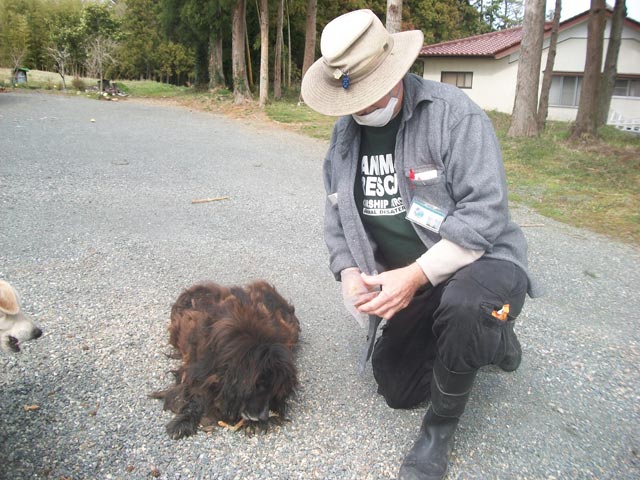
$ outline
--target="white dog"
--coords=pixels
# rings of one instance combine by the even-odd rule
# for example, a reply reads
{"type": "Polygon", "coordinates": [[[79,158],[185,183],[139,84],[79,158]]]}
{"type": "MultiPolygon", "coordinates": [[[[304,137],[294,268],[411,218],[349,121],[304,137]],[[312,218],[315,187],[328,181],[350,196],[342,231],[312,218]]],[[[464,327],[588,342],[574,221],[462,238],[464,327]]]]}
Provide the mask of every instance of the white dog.
{"type": "Polygon", "coordinates": [[[28,316],[24,315],[21,311],[18,294],[9,283],[0,279],[0,350],[10,353],[20,352],[20,343],[39,338],[42,334],[41,330],[28,316]]]}

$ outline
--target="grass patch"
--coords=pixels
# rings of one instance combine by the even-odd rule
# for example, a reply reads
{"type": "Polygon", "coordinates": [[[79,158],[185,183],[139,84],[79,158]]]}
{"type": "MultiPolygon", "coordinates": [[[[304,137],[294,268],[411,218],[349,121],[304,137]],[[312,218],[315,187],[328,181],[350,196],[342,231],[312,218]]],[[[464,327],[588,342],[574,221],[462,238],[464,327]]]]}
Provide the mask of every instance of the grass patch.
{"type": "Polygon", "coordinates": [[[592,230],[626,242],[640,244],[640,210],[637,206],[640,201],[640,137],[608,127],[601,130],[601,138],[586,142],[574,142],[568,140],[570,124],[563,122],[550,122],[539,138],[513,139],[506,137],[509,115],[490,113],[502,147],[511,200],[525,205],[546,216],[568,224],[592,230]]]}
{"type": "Polygon", "coordinates": [[[158,97],[165,98],[181,96],[191,93],[189,87],[176,86],[168,84],[151,81],[146,81],[120,81],[116,82],[119,89],[129,95],[143,97],[149,97],[153,98],[158,97]]]}
{"type": "Polygon", "coordinates": [[[269,118],[277,122],[294,128],[305,134],[315,138],[329,140],[335,118],[322,115],[309,108],[307,105],[294,101],[277,101],[271,103],[266,106],[266,113],[269,118]]]}
{"type": "MultiPolygon", "coordinates": [[[[0,68],[0,85],[8,87],[23,89],[55,90],[62,91],[63,87],[62,77],[58,73],[35,70],[30,70],[27,74],[28,83],[19,85],[12,85],[12,69],[8,68],[0,68]]],[[[69,74],[65,79],[67,90],[76,90],[73,86],[73,77],[69,74]]],[[[97,85],[97,79],[83,77],[80,79],[84,85],[97,85]]]]}

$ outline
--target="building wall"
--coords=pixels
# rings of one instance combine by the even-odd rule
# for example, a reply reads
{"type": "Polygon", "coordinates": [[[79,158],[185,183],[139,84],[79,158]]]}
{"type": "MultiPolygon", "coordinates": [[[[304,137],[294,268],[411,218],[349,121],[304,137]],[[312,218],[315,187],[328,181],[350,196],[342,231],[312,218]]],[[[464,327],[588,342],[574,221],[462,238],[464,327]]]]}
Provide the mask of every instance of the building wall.
{"type": "MultiPolygon", "coordinates": [[[[462,57],[432,57],[424,58],[424,78],[440,82],[442,71],[473,72],[473,85],[471,89],[461,89],[484,110],[496,110],[507,113],[512,112],[515,95],[519,54],[516,52],[501,59],[462,57]]],[[[587,31],[587,21],[559,33],[556,57],[554,64],[554,72],[583,73],[585,64],[587,31]]],[[[618,58],[618,74],[640,75],[640,31],[625,26],[623,30],[623,39],[618,58]]],[[[627,118],[640,118],[640,97],[612,97],[611,110],[627,118]]],[[[578,107],[558,107],[550,106],[548,116],[550,120],[569,121],[575,120],[578,107]]],[[[540,69],[544,70],[548,53],[549,39],[545,39],[540,69]]],[[[603,64],[608,42],[604,41],[603,64]]],[[[609,35],[610,22],[608,22],[605,38],[609,35]]],[[[543,73],[541,70],[540,81],[541,86],[543,73]]]]}
{"type": "Polygon", "coordinates": [[[511,113],[515,96],[517,69],[517,62],[511,62],[508,57],[499,60],[480,58],[434,58],[425,58],[423,78],[436,81],[441,81],[441,72],[445,71],[458,72],[473,72],[473,84],[471,89],[462,89],[472,100],[485,110],[497,110],[503,112],[511,113]]]}
{"type": "MultiPolygon", "coordinates": [[[[585,67],[587,32],[587,24],[583,23],[565,31],[559,33],[556,58],[554,64],[554,71],[565,72],[583,72],[585,67]]],[[[640,31],[625,26],[623,30],[621,47],[619,52],[617,69],[619,73],[640,75],[640,31]]],[[[610,25],[608,21],[605,33],[605,39],[603,49],[603,66],[605,60],[608,43],[610,25]]],[[[548,47],[549,39],[545,39],[544,48],[545,57],[548,47]]],[[[543,67],[546,59],[543,59],[543,67]]]]}
{"type": "MultiPolygon", "coordinates": [[[[625,35],[626,38],[622,42],[619,53],[617,69],[619,74],[631,74],[640,75],[640,32],[636,31],[634,37],[625,35]]],[[[605,56],[606,54],[606,43],[605,45],[605,56]]]]}

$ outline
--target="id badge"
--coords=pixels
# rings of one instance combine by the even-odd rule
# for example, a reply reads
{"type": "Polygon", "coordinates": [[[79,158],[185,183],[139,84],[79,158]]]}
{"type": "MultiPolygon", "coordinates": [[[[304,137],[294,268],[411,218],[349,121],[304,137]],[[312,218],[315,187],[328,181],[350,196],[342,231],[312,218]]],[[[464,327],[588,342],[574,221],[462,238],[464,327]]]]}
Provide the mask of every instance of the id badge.
{"type": "Polygon", "coordinates": [[[414,198],[406,217],[410,221],[434,232],[439,233],[441,225],[447,214],[436,207],[421,200],[414,198]]]}

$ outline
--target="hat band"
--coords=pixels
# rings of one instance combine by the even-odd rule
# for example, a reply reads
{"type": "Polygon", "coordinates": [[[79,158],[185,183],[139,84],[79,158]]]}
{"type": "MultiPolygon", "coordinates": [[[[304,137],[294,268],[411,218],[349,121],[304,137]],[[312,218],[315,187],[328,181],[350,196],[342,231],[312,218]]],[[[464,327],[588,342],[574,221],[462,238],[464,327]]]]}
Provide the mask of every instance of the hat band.
{"type": "Polygon", "coordinates": [[[348,76],[351,82],[356,81],[361,78],[365,78],[379,67],[393,50],[394,41],[393,37],[389,35],[378,55],[374,56],[372,59],[354,72],[352,72],[348,69],[344,69],[331,65],[324,60],[323,67],[328,77],[333,79],[338,84],[342,83],[343,76],[348,76]]]}

